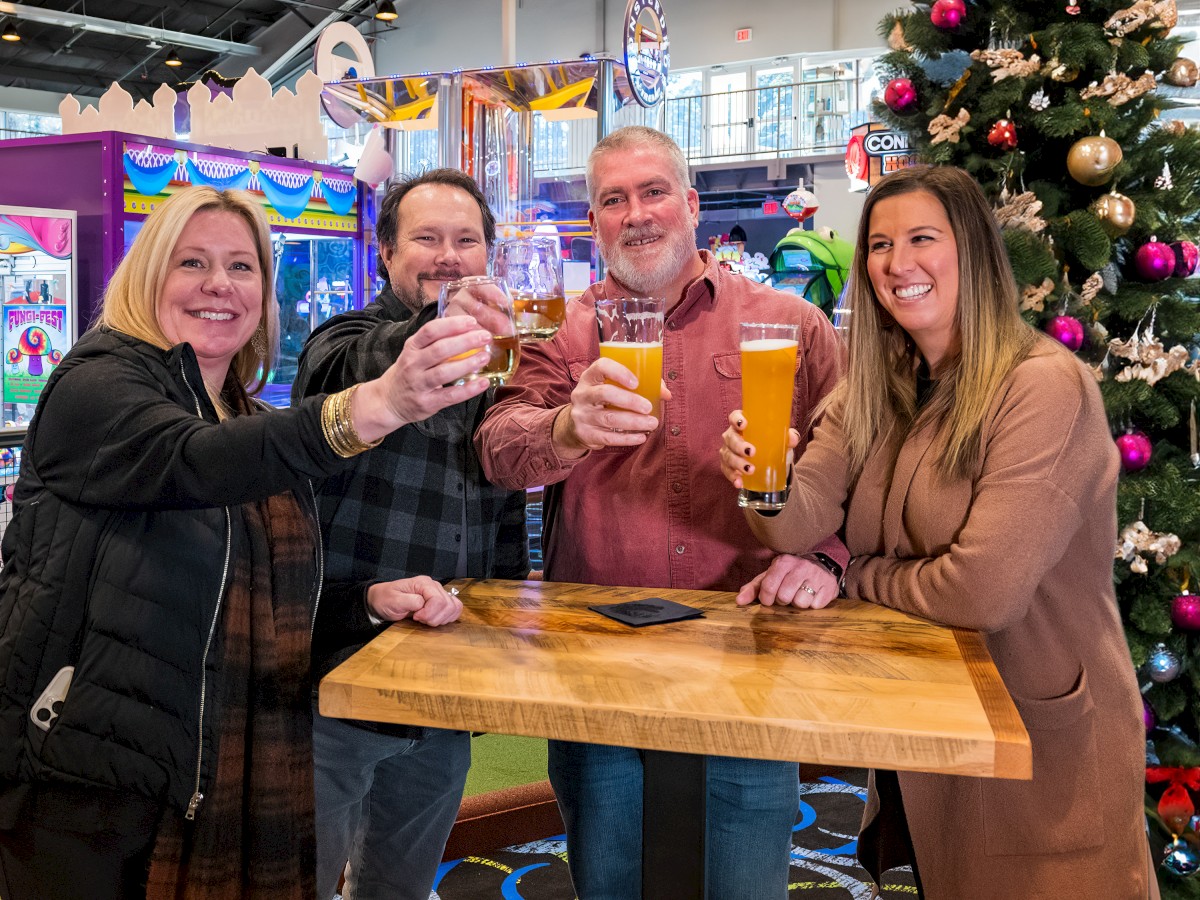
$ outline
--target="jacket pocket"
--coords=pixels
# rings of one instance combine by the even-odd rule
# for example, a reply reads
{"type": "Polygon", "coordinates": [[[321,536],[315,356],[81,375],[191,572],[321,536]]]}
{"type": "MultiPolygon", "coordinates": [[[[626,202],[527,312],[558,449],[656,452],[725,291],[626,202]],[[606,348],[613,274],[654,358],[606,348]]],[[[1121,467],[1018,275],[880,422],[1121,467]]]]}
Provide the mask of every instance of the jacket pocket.
{"type": "Polygon", "coordinates": [[[995,856],[1059,854],[1098,848],[1105,843],[1105,825],[1101,808],[1100,758],[1097,747],[1096,715],[1085,672],[1082,668],[1072,689],[1059,697],[1035,700],[1012,696],[1029,735],[1032,748],[1033,780],[982,779],[983,816],[986,854],[995,856]]]}

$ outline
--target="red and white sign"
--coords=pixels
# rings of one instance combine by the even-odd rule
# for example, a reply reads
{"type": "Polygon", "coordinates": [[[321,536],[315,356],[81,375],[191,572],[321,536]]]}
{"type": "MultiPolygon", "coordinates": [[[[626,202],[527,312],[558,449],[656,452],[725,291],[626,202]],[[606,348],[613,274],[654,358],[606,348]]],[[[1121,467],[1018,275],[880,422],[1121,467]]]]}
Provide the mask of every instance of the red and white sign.
{"type": "Polygon", "coordinates": [[[741,43],[744,42],[748,42],[752,40],[752,28],[742,28],[735,31],[735,42],[741,43]]]}

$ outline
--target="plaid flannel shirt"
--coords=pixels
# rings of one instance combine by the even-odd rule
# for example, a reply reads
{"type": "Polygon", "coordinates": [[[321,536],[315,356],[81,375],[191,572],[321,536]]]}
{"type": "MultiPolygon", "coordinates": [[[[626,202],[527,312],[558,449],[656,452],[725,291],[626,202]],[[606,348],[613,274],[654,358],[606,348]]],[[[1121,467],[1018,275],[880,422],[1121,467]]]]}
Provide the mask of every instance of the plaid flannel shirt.
{"type": "MultiPolygon", "coordinates": [[[[342,606],[341,614],[356,622],[367,585],[373,583],[424,574],[442,581],[455,577],[462,541],[466,542],[466,577],[524,578],[529,571],[523,493],[494,486],[485,478],[472,444],[473,433],[492,399],[492,391],[442,411],[424,421],[406,425],[385,438],[381,445],[358,456],[352,467],[324,482],[318,493],[325,551],[326,602],[342,606]]],[[[437,314],[432,303],[415,315],[387,288],[367,307],[334,317],[312,333],[301,354],[292,399],[338,390],[379,376],[395,361],[408,337],[437,314]]]]}

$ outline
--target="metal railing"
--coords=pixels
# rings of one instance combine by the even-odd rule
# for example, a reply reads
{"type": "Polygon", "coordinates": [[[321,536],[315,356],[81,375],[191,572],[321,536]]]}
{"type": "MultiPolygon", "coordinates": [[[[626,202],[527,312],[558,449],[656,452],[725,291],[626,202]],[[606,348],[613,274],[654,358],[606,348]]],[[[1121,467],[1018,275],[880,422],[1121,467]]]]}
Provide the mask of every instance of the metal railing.
{"type": "MultiPolygon", "coordinates": [[[[824,155],[843,151],[853,128],[868,117],[858,109],[856,80],[831,79],[760,87],[753,89],[670,98],[664,101],[660,122],[646,121],[670,134],[682,149],[690,165],[730,162],[745,162],[824,155]]],[[[534,116],[534,174],[541,178],[582,172],[597,135],[595,119],[552,121],[534,116]]],[[[653,111],[625,108],[614,119],[614,128],[627,124],[653,111]]]]}

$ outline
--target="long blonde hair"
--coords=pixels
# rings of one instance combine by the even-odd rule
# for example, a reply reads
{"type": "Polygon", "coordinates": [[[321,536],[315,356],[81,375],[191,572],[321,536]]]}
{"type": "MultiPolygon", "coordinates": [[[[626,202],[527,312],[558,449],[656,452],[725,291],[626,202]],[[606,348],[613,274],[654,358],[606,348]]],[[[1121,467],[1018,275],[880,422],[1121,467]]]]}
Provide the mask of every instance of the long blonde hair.
{"type": "Polygon", "coordinates": [[[969,174],[959,168],[916,166],[886,176],[869,192],[860,220],[848,294],[850,307],[849,372],[835,395],[842,408],[851,471],[858,474],[880,439],[897,439],[919,428],[937,428],[938,472],[945,478],[970,477],[979,459],[983,422],[992,399],[1013,368],[1027,356],[1037,340],[1037,333],[1020,318],[1017,289],[997,222],[983,192],[969,174]],[[881,200],[915,192],[927,192],[943,205],[956,240],[959,283],[955,320],[960,346],[942,363],[936,385],[926,403],[918,410],[916,390],[917,346],[877,300],[867,269],[872,210],[881,200]]]}
{"type": "Polygon", "coordinates": [[[247,192],[235,190],[219,191],[209,186],[193,186],[175,192],[152,212],[112,276],[105,291],[97,322],[163,349],[169,349],[171,344],[162,331],[157,314],[162,288],[168,273],[171,255],[185,227],[196,213],[211,210],[233,213],[245,220],[254,241],[262,280],[262,306],[259,331],[264,333],[263,352],[256,350],[252,339],[238,351],[231,362],[231,370],[239,383],[253,396],[268,382],[277,352],[279,335],[279,315],[274,293],[273,261],[269,225],[261,205],[247,192]]]}

